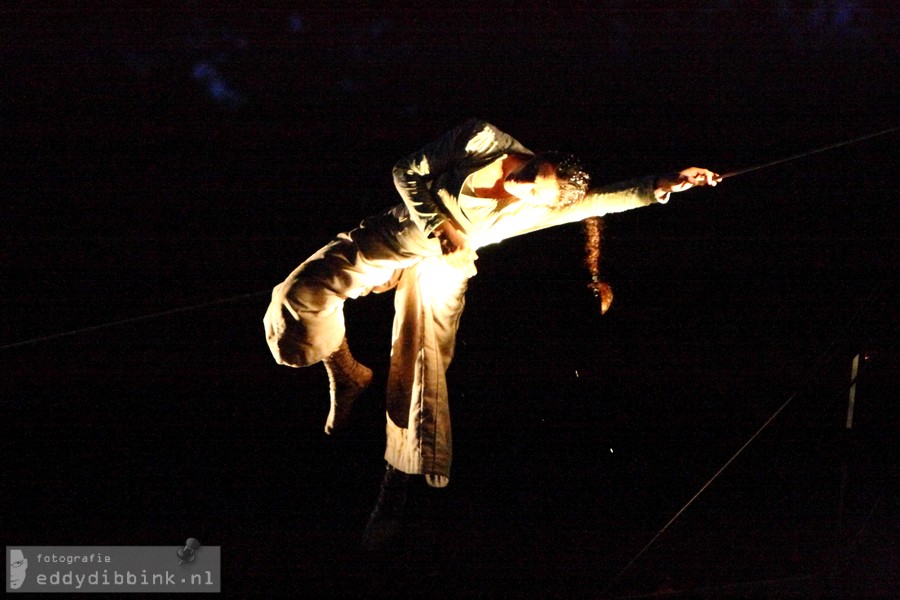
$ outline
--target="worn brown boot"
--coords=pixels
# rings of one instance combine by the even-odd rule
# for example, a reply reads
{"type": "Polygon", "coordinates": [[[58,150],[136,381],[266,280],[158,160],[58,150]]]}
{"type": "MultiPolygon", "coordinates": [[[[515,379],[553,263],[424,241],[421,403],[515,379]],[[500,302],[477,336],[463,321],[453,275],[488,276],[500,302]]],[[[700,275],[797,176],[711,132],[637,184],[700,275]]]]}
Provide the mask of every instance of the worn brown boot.
{"type": "Polygon", "coordinates": [[[346,425],[355,401],[370,384],[373,376],[372,370],[356,361],[350,352],[346,337],[337,351],[322,360],[329,375],[331,405],[324,429],[326,434],[330,434],[346,425]]]}

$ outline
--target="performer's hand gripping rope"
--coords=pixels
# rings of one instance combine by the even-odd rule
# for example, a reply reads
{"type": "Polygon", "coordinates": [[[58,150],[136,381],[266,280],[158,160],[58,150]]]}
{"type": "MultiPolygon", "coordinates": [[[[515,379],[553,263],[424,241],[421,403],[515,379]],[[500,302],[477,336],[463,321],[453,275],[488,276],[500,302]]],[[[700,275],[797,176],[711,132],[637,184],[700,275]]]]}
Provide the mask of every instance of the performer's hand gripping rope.
{"type": "MultiPolygon", "coordinates": [[[[687,169],[677,174],[661,177],[658,183],[658,188],[666,192],[680,192],[695,186],[713,186],[725,179],[781,164],[851,144],[900,131],[900,126],[898,126],[854,138],[766,163],[736,170],[720,175],[701,169],[687,169]]],[[[588,239],[587,246],[588,252],[586,262],[593,280],[588,285],[600,304],[601,314],[605,314],[609,308],[613,298],[612,290],[609,285],[600,280],[599,273],[600,254],[599,249],[599,240],[602,233],[602,219],[595,217],[584,221],[585,232],[588,239]]]]}

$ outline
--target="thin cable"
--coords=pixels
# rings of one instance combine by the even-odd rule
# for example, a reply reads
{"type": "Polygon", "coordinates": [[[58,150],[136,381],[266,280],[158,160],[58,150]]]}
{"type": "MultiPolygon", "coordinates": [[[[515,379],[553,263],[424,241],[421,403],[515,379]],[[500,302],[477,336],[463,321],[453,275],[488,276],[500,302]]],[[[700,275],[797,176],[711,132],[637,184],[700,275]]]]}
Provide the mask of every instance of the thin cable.
{"type": "Polygon", "coordinates": [[[602,596],[606,594],[632,566],[657,540],[690,506],[727,468],[760,434],[796,397],[799,393],[799,389],[791,395],[742,446],[699,490],[666,524],[610,582],[603,591],[602,596]]]}
{"type": "Polygon", "coordinates": [[[799,575],[797,576],[748,581],[707,587],[668,591],[654,592],[633,595],[621,596],[617,596],[612,600],[643,600],[653,598],[661,598],[677,596],[684,597],[693,597],[701,593],[707,593],[718,591],[737,590],[750,587],[770,586],[774,584],[794,583],[798,582],[811,581],[814,579],[813,575],[799,575]]]}
{"type": "Polygon", "coordinates": [[[721,179],[724,179],[766,168],[826,151],[847,145],[889,134],[900,130],[900,126],[884,130],[829,145],[824,147],[794,155],[770,162],[729,172],[721,175],[721,179]]]}
{"type": "MultiPolygon", "coordinates": [[[[267,290],[204,303],[121,320],[31,339],[0,346],[0,351],[33,344],[111,327],[198,309],[213,305],[231,302],[268,293],[267,290]]],[[[766,168],[847,145],[889,134],[900,130],[899,126],[847,140],[778,160],[726,173],[720,176],[720,180],[766,168]]]]}
{"type": "Polygon", "coordinates": [[[0,346],[0,351],[39,343],[107,328],[123,325],[194,310],[220,304],[224,304],[271,293],[271,290],[265,290],[206,302],[199,304],[162,311],[100,324],[17,342],[0,346]]]}
{"type": "MultiPolygon", "coordinates": [[[[795,400],[806,387],[799,387],[731,457],[687,502],[626,565],[607,585],[600,596],[604,598],[610,590],[637,561],[659,538],[730,465],[780,414],[789,404],[795,400]]],[[[848,330],[866,314],[884,291],[887,285],[887,280],[879,281],[875,288],[869,295],[863,305],[845,325],[826,351],[815,361],[811,370],[815,372],[820,364],[833,352],[839,340],[843,338],[848,330]]]]}

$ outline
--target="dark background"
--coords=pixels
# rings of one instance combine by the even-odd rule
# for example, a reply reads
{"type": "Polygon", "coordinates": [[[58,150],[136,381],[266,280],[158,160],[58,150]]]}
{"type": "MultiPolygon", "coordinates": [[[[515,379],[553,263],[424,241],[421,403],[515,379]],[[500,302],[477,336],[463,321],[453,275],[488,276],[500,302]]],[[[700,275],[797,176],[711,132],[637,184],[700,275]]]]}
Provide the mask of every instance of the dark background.
{"type": "Polygon", "coordinates": [[[601,182],[698,165],[726,173],[896,127],[900,13],[888,3],[829,0],[681,2],[678,9],[627,2],[428,7],[407,11],[295,2],[248,8],[237,3],[185,2],[164,9],[16,4],[0,13],[2,338],[4,483],[0,533],[6,545],[168,545],[192,537],[223,548],[223,590],[234,594],[304,592],[314,596],[761,597],[897,597],[898,559],[897,445],[898,251],[897,133],[892,133],[726,180],[719,188],[687,191],[668,203],[607,218],[603,270],[617,295],[611,311],[601,318],[586,286],[579,225],[565,226],[482,249],[449,375],[455,444],[454,478],[445,491],[414,486],[404,537],[389,553],[365,554],[358,543],[383,470],[383,392],[392,310],[390,294],[347,304],[348,335],[356,354],[378,373],[345,440],[323,436],[328,384],[321,367],[293,371],[273,364],[261,332],[268,290],[337,232],[398,201],[389,175],[393,162],[471,115],[487,119],[535,150],[558,149],[581,154],[601,182]],[[863,353],[853,430],[845,430],[851,358],[863,353]],[[768,423],[736,459],[650,546],[646,546],[757,431],[768,423]]]}

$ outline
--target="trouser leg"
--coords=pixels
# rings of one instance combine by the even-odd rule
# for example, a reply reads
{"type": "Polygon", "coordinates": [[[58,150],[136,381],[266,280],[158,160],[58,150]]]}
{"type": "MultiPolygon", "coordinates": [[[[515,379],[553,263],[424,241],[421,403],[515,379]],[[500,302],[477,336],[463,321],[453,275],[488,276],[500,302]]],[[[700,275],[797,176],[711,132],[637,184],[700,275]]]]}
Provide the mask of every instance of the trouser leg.
{"type": "Polygon", "coordinates": [[[337,350],[345,336],[343,305],[347,299],[392,288],[396,283],[399,272],[426,257],[441,255],[439,240],[425,237],[410,219],[402,207],[396,207],[390,211],[368,219],[348,234],[340,234],[301,265],[273,290],[271,302],[264,319],[267,341],[274,357],[279,364],[297,367],[314,364],[337,350]]]}
{"type": "Polygon", "coordinates": [[[307,366],[319,362],[339,349],[345,337],[345,326],[343,308],[346,300],[362,296],[392,280],[396,271],[406,266],[411,260],[397,255],[370,261],[362,255],[356,243],[347,234],[342,234],[316,253],[291,273],[286,280],[274,288],[271,301],[264,319],[267,342],[275,360],[280,364],[295,367],[307,366]]]}
{"type": "Polygon", "coordinates": [[[431,485],[441,487],[448,482],[452,453],[452,442],[448,392],[446,382],[446,371],[453,357],[457,330],[464,305],[468,277],[465,271],[451,267],[439,257],[431,257],[403,272],[396,290],[392,350],[387,395],[387,445],[385,457],[389,464],[406,473],[423,473],[431,485]]]}
{"type": "Polygon", "coordinates": [[[303,263],[281,284],[273,290],[272,299],[264,319],[267,341],[277,363],[294,367],[306,366],[323,361],[329,376],[331,406],[325,427],[326,433],[330,433],[347,423],[354,401],[371,382],[373,372],[353,359],[346,341],[343,307],[346,300],[390,287],[395,284],[400,270],[420,257],[397,253],[390,247],[379,247],[370,239],[366,240],[369,247],[379,251],[375,258],[366,258],[352,236],[358,232],[360,238],[366,239],[359,229],[349,235],[343,234],[303,263]]]}

